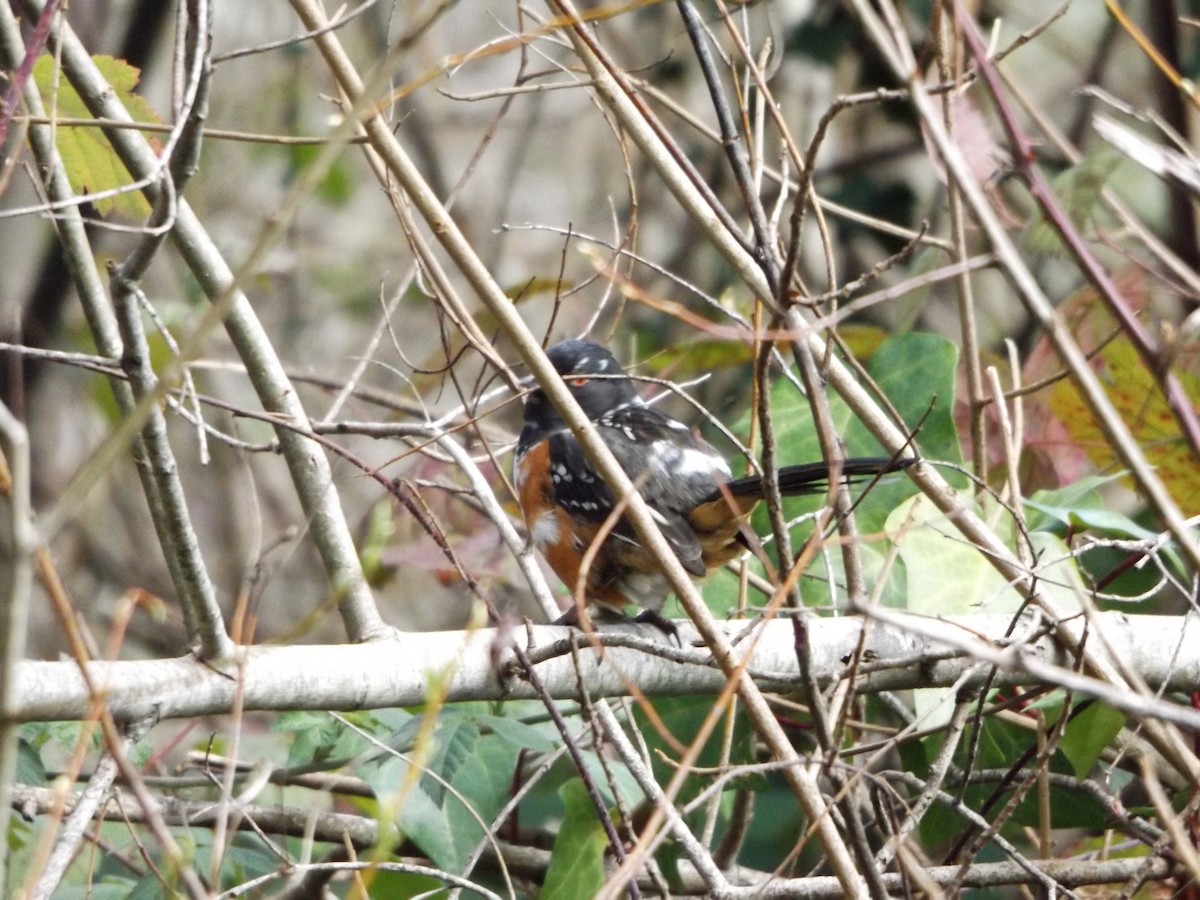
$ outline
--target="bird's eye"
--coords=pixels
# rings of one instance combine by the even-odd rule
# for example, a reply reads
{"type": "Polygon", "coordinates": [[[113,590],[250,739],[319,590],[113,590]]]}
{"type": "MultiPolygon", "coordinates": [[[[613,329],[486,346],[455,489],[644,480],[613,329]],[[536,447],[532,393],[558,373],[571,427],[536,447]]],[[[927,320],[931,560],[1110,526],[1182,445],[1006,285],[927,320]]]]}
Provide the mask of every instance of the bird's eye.
{"type": "Polygon", "coordinates": [[[588,383],[589,379],[585,377],[578,377],[571,380],[571,384],[575,386],[582,386],[588,383]]]}

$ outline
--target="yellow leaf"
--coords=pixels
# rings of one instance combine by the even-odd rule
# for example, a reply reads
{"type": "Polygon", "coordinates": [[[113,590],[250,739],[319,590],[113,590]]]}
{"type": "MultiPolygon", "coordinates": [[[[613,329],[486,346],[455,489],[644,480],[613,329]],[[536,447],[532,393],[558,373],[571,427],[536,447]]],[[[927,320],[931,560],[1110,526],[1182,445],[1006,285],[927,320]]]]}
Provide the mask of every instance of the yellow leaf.
{"type": "MultiPolygon", "coordinates": [[[[1200,512],[1200,469],[1152,373],[1146,368],[1137,352],[1123,335],[1119,335],[1101,349],[1092,362],[1112,402],[1168,490],[1187,516],[1200,512]]],[[[1110,443],[1100,430],[1070,380],[1056,382],[1050,392],[1049,406],[1071,437],[1086,453],[1094,465],[1103,470],[1119,464],[1110,443]]],[[[1200,381],[1193,373],[1177,368],[1172,371],[1193,404],[1200,400],[1200,381]]]]}
{"type": "MultiPolygon", "coordinates": [[[[95,126],[57,125],[56,144],[73,190],[81,194],[107,191],[127,185],[133,181],[100,128],[95,126]]],[[[54,101],[53,117],[64,119],[86,119],[93,118],[83,101],[67,81],[58,74],[53,57],[43,56],[35,63],[33,76],[45,104],[54,101]]],[[[93,61],[135,121],[157,124],[163,122],[145,100],[134,92],[141,71],[121,60],[105,56],[96,56],[93,61]]],[[[150,207],[140,192],[133,191],[95,202],[100,214],[115,212],[132,219],[141,220],[149,215],[150,207]]]]}

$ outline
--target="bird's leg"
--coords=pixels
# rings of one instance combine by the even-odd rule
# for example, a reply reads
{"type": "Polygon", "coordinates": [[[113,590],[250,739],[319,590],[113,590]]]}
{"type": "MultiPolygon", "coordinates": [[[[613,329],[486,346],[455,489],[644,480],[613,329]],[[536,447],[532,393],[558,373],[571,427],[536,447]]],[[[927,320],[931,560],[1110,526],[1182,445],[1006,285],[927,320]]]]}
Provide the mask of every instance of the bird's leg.
{"type": "Polygon", "coordinates": [[[569,609],[552,622],[553,625],[563,625],[580,628],[580,614],[578,605],[572,603],[569,609]]]}
{"type": "Polygon", "coordinates": [[[673,640],[681,647],[682,645],[677,626],[670,620],[661,615],[657,610],[645,609],[640,614],[633,618],[633,622],[651,624],[662,632],[669,638],[673,640]]]}

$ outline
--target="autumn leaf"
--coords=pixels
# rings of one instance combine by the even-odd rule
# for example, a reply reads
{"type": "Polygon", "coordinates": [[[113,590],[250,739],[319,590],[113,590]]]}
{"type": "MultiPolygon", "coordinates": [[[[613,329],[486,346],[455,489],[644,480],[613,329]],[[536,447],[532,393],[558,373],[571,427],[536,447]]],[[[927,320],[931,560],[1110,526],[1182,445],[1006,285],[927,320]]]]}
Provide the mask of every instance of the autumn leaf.
{"type": "MultiPolygon", "coordinates": [[[[1086,352],[1091,352],[1091,365],[1113,404],[1169,492],[1188,516],[1200,511],[1200,468],[1163,394],[1160,385],[1135,348],[1090,287],[1075,293],[1058,310],[1086,352]]],[[[1098,426],[1072,380],[1063,376],[1054,382],[1042,396],[1045,411],[1074,448],[1083,452],[1095,468],[1105,472],[1122,467],[1108,439],[1098,426]]],[[[1182,347],[1171,370],[1193,405],[1200,402],[1200,385],[1194,348],[1182,347]]],[[[1062,371],[1062,362],[1045,341],[1034,353],[1025,376],[1029,381],[1037,380],[1055,370],[1062,371]]],[[[1145,288],[1135,277],[1118,278],[1120,292],[1135,313],[1145,307],[1145,288]]]]}
{"type": "MultiPolygon", "coordinates": [[[[1200,469],[1154,377],[1124,335],[1120,335],[1101,349],[1094,362],[1109,397],[1163,483],[1187,516],[1200,511],[1200,469]]],[[[1085,407],[1073,383],[1065,380],[1056,383],[1051,390],[1049,405],[1071,436],[1099,469],[1105,470],[1118,463],[1112,446],[1085,407]]],[[[1176,370],[1175,374],[1193,404],[1200,400],[1200,381],[1192,373],[1176,370]]]]}

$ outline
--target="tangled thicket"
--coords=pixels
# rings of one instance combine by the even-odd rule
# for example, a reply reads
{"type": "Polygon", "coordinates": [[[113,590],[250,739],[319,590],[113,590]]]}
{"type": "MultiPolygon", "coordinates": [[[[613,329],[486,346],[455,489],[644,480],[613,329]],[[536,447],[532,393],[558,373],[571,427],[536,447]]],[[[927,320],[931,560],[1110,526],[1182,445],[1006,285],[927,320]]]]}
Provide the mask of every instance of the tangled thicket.
{"type": "MultiPolygon", "coordinates": [[[[0,384],[0,789],[8,841],[0,883],[33,896],[413,896],[458,889],[480,896],[886,896],[1020,885],[1043,892],[1195,890],[1200,646],[1196,638],[1200,261],[1193,205],[1200,181],[1187,130],[1197,23],[1159,2],[1143,31],[1116,5],[970,11],[962,4],[671,4],[373,3],[326,11],[314,0],[235,11],[205,0],[123,7],[93,21],[87,9],[26,0],[0,7],[0,241],[5,287],[0,384]],[[667,553],[681,640],[630,623],[582,632],[540,625],[572,601],[527,546],[507,475],[528,379],[557,390],[541,346],[579,333],[611,345],[651,399],[694,425],[743,469],[854,455],[919,454],[920,466],[825,497],[763,503],[746,558],[697,587],[667,553]]],[[[643,541],[655,542],[654,519],[601,442],[595,460],[643,541]]],[[[562,411],[585,443],[598,439],[570,403],[562,411]]]]}

